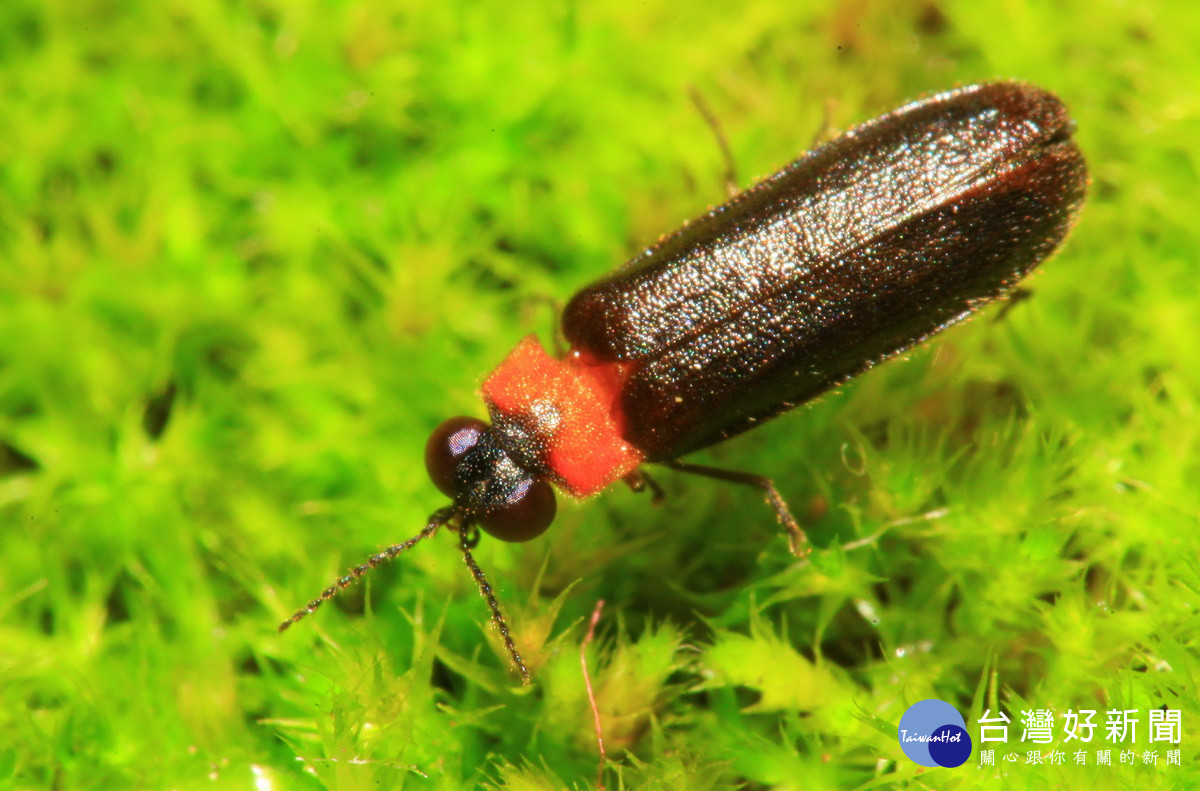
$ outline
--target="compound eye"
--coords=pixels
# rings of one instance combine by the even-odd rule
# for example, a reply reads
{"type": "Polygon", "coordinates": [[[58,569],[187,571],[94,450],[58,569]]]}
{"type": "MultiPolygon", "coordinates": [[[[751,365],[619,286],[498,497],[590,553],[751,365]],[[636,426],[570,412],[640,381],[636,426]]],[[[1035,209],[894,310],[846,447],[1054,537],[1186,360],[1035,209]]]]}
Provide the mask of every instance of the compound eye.
{"type": "Polygon", "coordinates": [[[478,519],[480,526],[495,538],[510,542],[525,542],[540,536],[551,524],[556,513],[556,501],[552,487],[545,481],[534,479],[526,489],[500,508],[490,511],[478,519]]]}
{"type": "Polygon", "coordinates": [[[425,448],[425,463],[428,475],[437,488],[444,494],[454,499],[457,495],[456,486],[456,472],[461,459],[478,441],[480,436],[488,429],[488,423],[472,417],[459,416],[445,420],[432,433],[425,448]]]}

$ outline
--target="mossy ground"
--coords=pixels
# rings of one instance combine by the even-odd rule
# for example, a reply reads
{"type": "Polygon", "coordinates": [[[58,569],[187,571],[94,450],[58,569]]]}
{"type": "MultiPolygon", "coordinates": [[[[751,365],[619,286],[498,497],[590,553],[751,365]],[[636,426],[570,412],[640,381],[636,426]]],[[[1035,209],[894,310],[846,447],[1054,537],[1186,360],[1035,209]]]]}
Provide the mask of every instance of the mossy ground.
{"type": "Polygon", "coordinates": [[[672,2],[482,3],[7,0],[0,5],[0,629],[0,785],[19,788],[556,788],[594,784],[597,756],[578,660],[586,619],[599,598],[606,601],[589,661],[607,733],[609,788],[1041,787],[1166,788],[1198,784],[1197,623],[1200,583],[1200,306],[1198,287],[1200,16],[1191,2],[761,2],[703,10],[672,2]],[[984,316],[766,428],[703,454],[703,460],[774,475],[819,547],[808,562],[795,563],[756,493],[663,474],[669,501],[659,508],[624,490],[567,506],[546,538],[522,547],[485,542],[478,551],[537,674],[534,688],[515,686],[449,536],[438,537],[284,636],[274,624],[370,551],[414,534],[441,501],[421,467],[424,437],[444,416],[480,413],[476,384],[522,335],[552,326],[543,298],[560,299],[723,196],[721,153],[688,95],[693,85],[723,124],[745,184],[795,157],[827,125],[841,129],[926,92],[999,77],[1023,79],[1056,90],[1070,106],[1095,180],[1086,210],[1065,248],[1032,282],[1033,300],[984,316]],[[1060,766],[967,767],[921,772],[898,749],[894,725],[910,703],[940,697],[975,718],[984,708],[1141,709],[1182,709],[1181,765],[1060,766]]]}

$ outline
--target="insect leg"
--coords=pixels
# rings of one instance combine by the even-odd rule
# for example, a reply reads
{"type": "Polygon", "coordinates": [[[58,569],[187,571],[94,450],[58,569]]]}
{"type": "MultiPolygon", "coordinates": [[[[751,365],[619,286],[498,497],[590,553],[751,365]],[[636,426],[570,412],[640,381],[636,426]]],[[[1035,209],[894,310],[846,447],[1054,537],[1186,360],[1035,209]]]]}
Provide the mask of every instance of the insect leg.
{"type": "Polygon", "coordinates": [[[663,466],[682,472],[734,483],[751,486],[762,489],[778,520],[787,532],[791,551],[794,556],[801,557],[806,556],[811,549],[808,545],[807,538],[771,479],[765,476],[698,465],[678,462],[661,462],[663,466]]]}
{"type": "Polygon", "coordinates": [[[1007,300],[1003,302],[1000,308],[993,319],[993,323],[999,323],[1004,320],[1015,306],[1032,298],[1034,293],[1032,289],[1024,286],[1016,286],[1009,291],[1007,300]]]}
{"type": "Polygon", "coordinates": [[[741,192],[737,175],[735,163],[732,153],[718,120],[707,105],[699,91],[695,86],[689,86],[689,94],[695,107],[711,130],[721,151],[725,167],[724,179],[727,192],[730,197],[735,196],[741,192]]]}
{"type": "MultiPolygon", "coordinates": [[[[562,358],[566,355],[567,346],[559,318],[562,313],[562,302],[556,298],[542,294],[536,294],[528,297],[525,301],[525,306],[531,309],[535,309],[543,307],[549,307],[552,321],[552,328],[551,344],[555,357],[562,358]]],[[[523,312],[523,321],[529,315],[523,312]]]]}
{"type": "Polygon", "coordinates": [[[622,479],[630,488],[634,493],[640,493],[649,488],[652,498],[652,503],[656,505],[661,503],[665,496],[662,487],[651,477],[644,470],[638,469],[626,476],[622,479]]]}
{"type": "Polygon", "coordinates": [[[822,107],[821,121],[810,145],[810,149],[814,149],[837,138],[839,134],[839,130],[834,126],[832,120],[836,102],[833,98],[827,98],[822,107]]]}

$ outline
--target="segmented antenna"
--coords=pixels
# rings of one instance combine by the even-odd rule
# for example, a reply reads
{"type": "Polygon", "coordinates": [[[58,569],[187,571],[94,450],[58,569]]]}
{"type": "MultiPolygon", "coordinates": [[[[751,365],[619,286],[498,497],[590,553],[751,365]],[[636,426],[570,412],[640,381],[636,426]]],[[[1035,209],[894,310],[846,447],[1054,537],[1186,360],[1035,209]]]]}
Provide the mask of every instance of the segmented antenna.
{"type": "Polygon", "coordinates": [[[480,593],[485,600],[491,612],[492,619],[503,639],[504,644],[521,676],[524,685],[530,685],[530,674],[515,644],[506,621],[501,612],[491,586],[482,570],[475,561],[470,551],[472,546],[478,542],[478,528],[469,531],[465,524],[459,531],[460,538],[459,546],[466,564],[477,584],[480,593]]]}
{"type": "MultiPolygon", "coordinates": [[[[338,594],[374,568],[392,559],[433,534],[455,516],[457,510],[451,506],[437,511],[431,516],[427,525],[419,534],[400,544],[394,545],[370,557],[362,564],[356,567],[323,591],[320,595],[279,625],[279,631],[283,632],[291,626],[313,612],[322,604],[338,594]]],[[[495,612],[494,600],[490,600],[495,612]]],[[[507,630],[501,630],[507,637],[507,630]]]]}

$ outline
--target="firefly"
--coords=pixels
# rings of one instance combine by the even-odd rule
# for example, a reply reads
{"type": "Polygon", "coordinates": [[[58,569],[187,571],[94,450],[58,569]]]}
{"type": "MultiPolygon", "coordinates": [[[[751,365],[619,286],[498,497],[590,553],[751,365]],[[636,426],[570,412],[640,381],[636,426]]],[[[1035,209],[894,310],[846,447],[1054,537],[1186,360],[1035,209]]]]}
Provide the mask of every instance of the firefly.
{"type": "Polygon", "coordinates": [[[555,356],[529,335],[483,381],[481,392],[490,420],[452,416],[433,431],[424,453],[431,482],[452,502],[432,514],[422,532],[367,559],[280,625],[283,631],[368,572],[445,527],[457,533],[458,546],[517,670],[527,684],[530,678],[492,589],[471,552],[483,531],[503,541],[524,542],[543,534],[556,516],[555,488],[572,498],[588,497],[622,480],[636,490],[660,490],[643,468],[654,465],[761,488],[784,528],[794,554],[806,552],[804,533],[769,477],[685,463],[680,459],[766,422],[969,317],[990,301],[1003,298],[1062,243],[1084,201],[1088,180],[1085,162],[1072,137],[1074,125],[1058,97],[1026,83],[998,82],[966,87],[921,99],[855,127],[660,240],[612,273],[574,294],[562,313],[561,332],[569,348],[555,356]]]}

